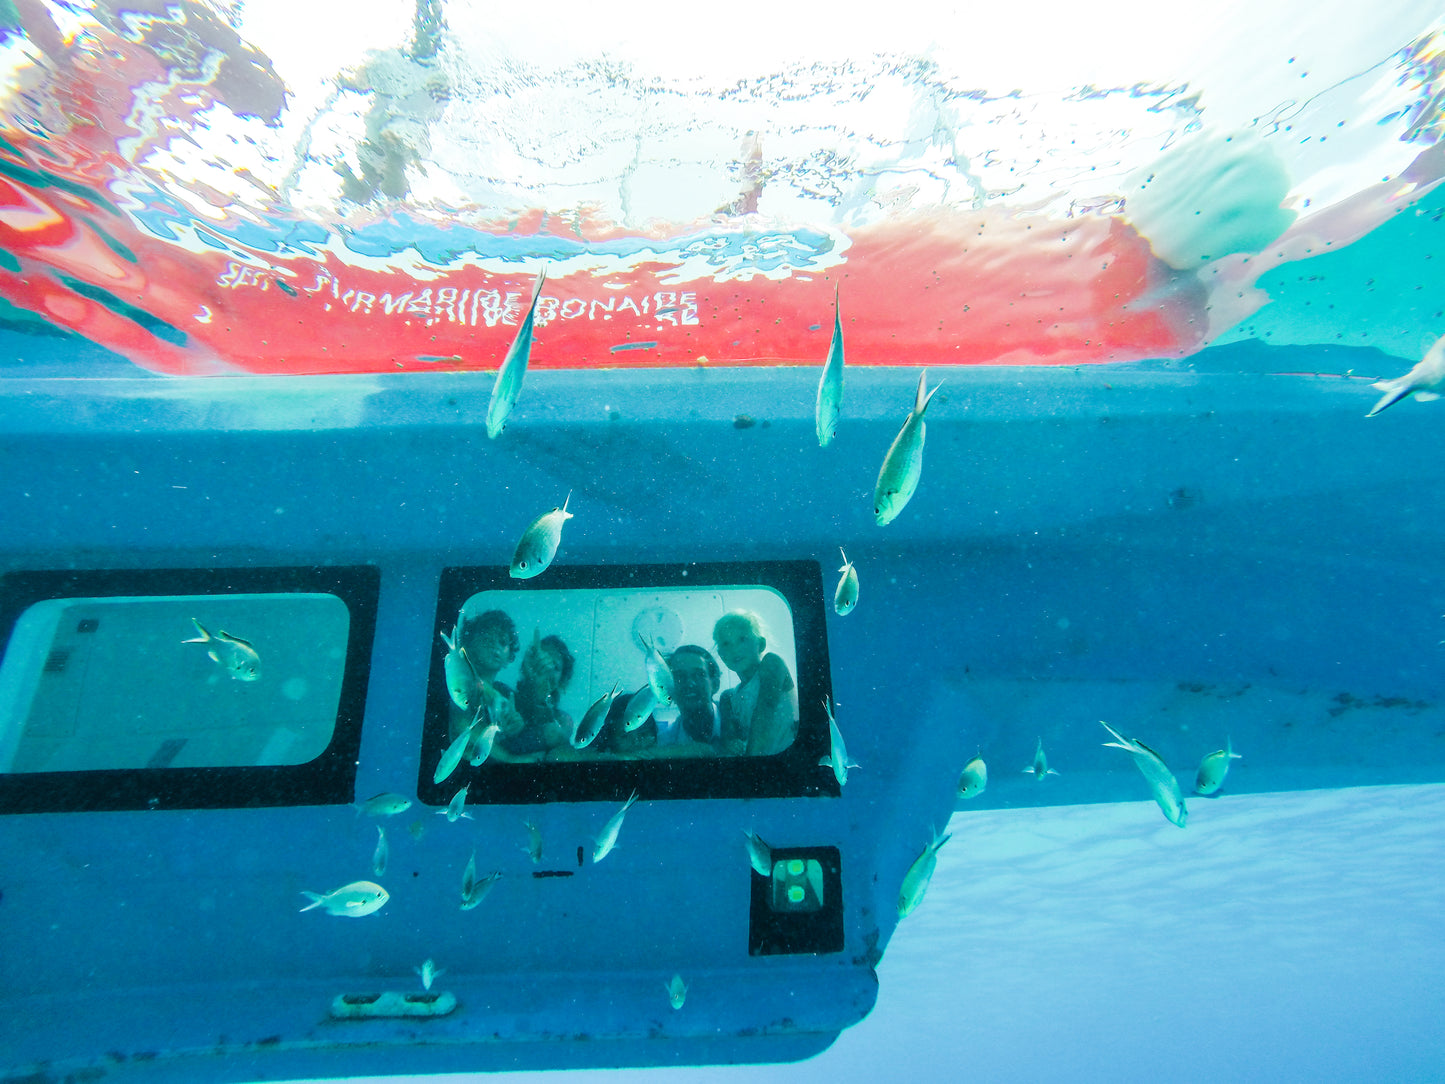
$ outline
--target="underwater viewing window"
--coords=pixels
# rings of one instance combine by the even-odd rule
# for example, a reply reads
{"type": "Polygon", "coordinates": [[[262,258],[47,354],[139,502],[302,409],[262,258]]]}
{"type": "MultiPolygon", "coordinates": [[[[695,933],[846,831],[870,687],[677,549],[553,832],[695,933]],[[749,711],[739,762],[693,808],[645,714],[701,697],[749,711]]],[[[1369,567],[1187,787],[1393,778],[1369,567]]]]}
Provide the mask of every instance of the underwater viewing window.
{"type": "Polygon", "coordinates": [[[158,570],[14,573],[0,580],[0,812],[350,803],[380,576],[374,568],[279,568],[229,570],[158,570]]]}
{"type": "Polygon", "coordinates": [[[829,736],[822,700],[830,692],[821,571],[814,561],[642,566],[554,566],[538,581],[510,579],[506,568],[447,568],[441,578],[418,794],[426,803],[446,806],[463,786],[471,803],[578,801],[624,798],[635,789],[645,798],[837,795],[836,779],[817,762],[828,752],[829,736]]]}

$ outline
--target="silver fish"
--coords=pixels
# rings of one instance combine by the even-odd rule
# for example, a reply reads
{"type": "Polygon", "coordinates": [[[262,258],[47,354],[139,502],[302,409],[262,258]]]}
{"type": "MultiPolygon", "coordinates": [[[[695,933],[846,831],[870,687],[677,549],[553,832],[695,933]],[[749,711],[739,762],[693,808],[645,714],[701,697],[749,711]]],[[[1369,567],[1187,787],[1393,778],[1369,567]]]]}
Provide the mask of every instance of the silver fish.
{"type": "Polygon", "coordinates": [[[1179,827],[1185,827],[1187,812],[1184,798],[1176,778],[1159,755],[1136,739],[1124,738],[1101,720],[1101,724],[1117,740],[1103,744],[1107,747],[1119,748],[1131,754],[1135,764],[1144,778],[1154,799],[1167,819],[1179,827]]]}
{"type": "Polygon", "coordinates": [[[874,507],[876,522],[881,526],[890,522],[902,511],[913,495],[921,475],[923,451],[926,433],[924,413],[932,397],[943,383],[926,393],[926,369],[920,376],[914,407],[886,454],[875,486],[874,507]]]}
{"type": "Polygon", "coordinates": [[[835,323],[828,355],[819,381],[815,413],[815,426],[820,447],[826,447],[835,436],[841,405],[843,381],[844,350],[838,294],[839,284],[835,284],[835,323]]]}
{"type": "Polygon", "coordinates": [[[475,908],[485,899],[496,883],[503,875],[501,871],[493,871],[486,876],[473,882],[470,892],[464,892],[462,901],[460,905],[461,910],[470,910],[475,908]]]}
{"type": "Polygon", "coordinates": [[[1412,393],[1421,401],[1429,401],[1440,397],[1445,391],[1445,335],[1433,343],[1420,362],[1402,377],[1375,383],[1372,387],[1386,392],[1365,417],[1375,416],[1399,400],[1412,393]]]}
{"type": "Polygon", "coordinates": [[[597,736],[606,722],[608,711],[620,688],[620,683],[615,682],[611,691],[593,702],[581,719],[571,740],[572,746],[577,749],[587,748],[597,736]]]}
{"type": "Polygon", "coordinates": [[[386,792],[376,795],[357,805],[357,812],[376,817],[398,815],[411,807],[412,801],[401,794],[386,792]]]}
{"type": "Polygon", "coordinates": [[[536,864],[541,862],[543,854],[543,839],[539,828],[531,822],[526,822],[525,826],[528,832],[528,842],[525,848],[532,862],[536,864]]]}
{"type": "Polygon", "coordinates": [[[374,851],[372,863],[374,876],[380,877],[384,875],[389,859],[389,848],[383,828],[378,825],[378,840],[374,851]]]}
{"type": "Polygon", "coordinates": [[[1240,759],[1241,755],[1232,751],[1232,739],[1227,737],[1225,748],[1207,754],[1201,761],[1196,775],[1195,792],[1201,795],[1208,796],[1216,794],[1222,786],[1228,773],[1231,759],[1240,759]]]}
{"type": "Polygon", "coordinates": [[[478,723],[474,723],[471,729],[474,733],[465,755],[469,763],[475,767],[484,763],[492,753],[496,739],[500,732],[500,727],[494,723],[481,728],[478,723]]]}
{"type": "Polygon", "coordinates": [[[387,892],[381,885],[368,881],[357,881],[341,887],[323,895],[303,890],[303,894],[313,901],[300,911],[304,912],[319,907],[331,915],[357,918],[371,914],[380,909],[390,899],[387,892]]]}
{"type": "Polygon", "coordinates": [[[819,759],[819,767],[826,767],[831,769],[840,787],[846,785],[849,769],[862,766],[850,761],[841,733],[835,721],[829,697],[824,697],[823,704],[828,718],[831,742],[829,754],[819,759]]]}
{"type": "Polygon", "coordinates": [[[940,838],[934,829],[932,840],[911,865],[904,878],[900,890],[897,907],[899,921],[911,913],[923,900],[936,866],[937,852],[951,837],[951,833],[940,838]]]}
{"type": "Polygon", "coordinates": [[[846,553],[839,547],[844,563],[838,571],[842,574],[835,590],[834,603],[835,612],[840,616],[845,616],[851,612],[857,604],[859,591],[859,582],[855,567],[846,557],[846,553]]]}
{"type": "Polygon", "coordinates": [[[459,819],[473,819],[471,814],[464,810],[469,784],[458,790],[445,809],[435,811],[439,815],[445,815],[450,823],[454,823],[459,819]]]}
{"type": "Polygon", "coordinates": [[[675,1010],[680,1010],[684,1005],[688,988],[684,983],[679,974],[674,974],[669,983],[665,984],[671,1006],[675,1010]]]}
{"type": "Polygon", "coordinates": [[[638,793],[635,789],[622,807],[606,822],[601,833],[595,839],[595,845],[593,851],[593,863],[600,862],[614,848],[626,814],[638,798],[638,793]]]}
{"type": "Polygon", "coordinates": [[[493,387],[486,416],[486,427],[489,438],[495,439],[502,433],[511,412],[520,395],[530,354],[537,303],[546,277],[546,269],[544,265],[538,272],[528,311],[507,352],[493,387]]]}
{"type": "Polygon", "coordinates": [[[462,877],[462,897],[464,901],[472,895],[477,884],[476,867],[476,855],[474,848],[464,869],[462,877]]]}
{"type": "Polygon", "coordinates": [[[1032,774],[1036,781],[1042,782],[1049,775],[1060,775],[1058,771],[1049,767],[1047,759],[1043,749],[1040,737],[1037,741],[1035,754],[1031,764],[1023,768],[1023,772],[1032,774]]]}
{"type": "Polygon", "coordinates": [[[773,863],[771,848],[756,834],[745,829],[746,847],[751,867],[760,875],[766,877],[771,876],[773,863]]]}
{"type": "Polygon", "coordinates": [[[668,663],[656,646],[655,640],[648,638],[645,663],[649,684],[655,697],[655,706],[672,707],[675,686],[673,676],[668,663]]]}
{"type": "Polygon", "coordinates": [[[567,511],[567,505],[570,501],[570,492],[564,505],[540,516],[531,523],[517,544],[509,571],[512,578],[527,579],[537,576],[547,568],[555,557],[560,541],[563,524],[575,515],[567,511]]]}
{"type": "Polygon", "coordinates": [[[984,761],[980,755],[974,757],[965,765],[958,782],[956,792],[957,798],[965,800],[974,798],[982,794],[986,788],[987,782],[987,769],[984,761]]]}
{"type": "Polygon", "coordinates": [[[197,619],[191,618],[200,636],[182,641],[184,643],[199,643],[207,645],[207,655],[234,679],[246,682],[257,681],[260,676],[260,661],[259,654],[251,643],[220,630],[213,636],[197,619]]]}
{"type": "Polygon", "coordinates": [[[459,629],[455,629],[450,638],[444,630],[440,634],[448,650],[444,660],[444,670],[448,691],[454,704],[463,711],[473,711],[476,707],[474,700],[477,683],[477,676],[464,647],[459,646],[459,629]]]}
{"type": "Polygon", "coordinates": [[[444,969],[436,968],[433,959],[429,958],[418,967],[413,968],[421,979],[422,984],[425,990],[430,991],[435,978],[445,973],[444,969]]]}
{"type": "Polygon", "coordinates": [[[643,687],[630,698],[627,704],[624,715],[624,731],[632,732],[641,726],[657,706],[656,695],[650,684],[643,687]]]}
{"type": "Polygon", "coordinates": [[[441,756],[434,772],[433,780],[434,784],[439,784],[452,775],[461,762],[475,735],[478,720],[474,720],[448,746],[441,756]]]}

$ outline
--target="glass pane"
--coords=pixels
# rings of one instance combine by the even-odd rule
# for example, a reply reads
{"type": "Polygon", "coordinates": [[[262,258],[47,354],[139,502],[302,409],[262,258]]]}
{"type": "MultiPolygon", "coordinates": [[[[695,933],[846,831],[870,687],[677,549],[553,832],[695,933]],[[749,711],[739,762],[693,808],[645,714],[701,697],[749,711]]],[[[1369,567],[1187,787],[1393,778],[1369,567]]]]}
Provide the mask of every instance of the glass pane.
{"type": "Polygon", "coordinates": [[[501,761],[757,755],[780,753],[792,744],[798,729],[797,657],[792,614],[785,599],[772,588],[757,586],[681,588],[482,591],[467,598],[458,617],[456,646],[466,652],[466,667],[450,666],[471,689],[450,698],[449,738],[454,741],[474,722],[498,725],[490,756],[501,761]]]}
{"type": "Polygon", "coordinates": [[[347,605],[333,594],[290,593],[48,599],[30,606],[18,620],[0,669],[0,772],[19,773],[113,769],[294,765],[312,761],[328,747],[336,723],[350,623],[347,605]]]}

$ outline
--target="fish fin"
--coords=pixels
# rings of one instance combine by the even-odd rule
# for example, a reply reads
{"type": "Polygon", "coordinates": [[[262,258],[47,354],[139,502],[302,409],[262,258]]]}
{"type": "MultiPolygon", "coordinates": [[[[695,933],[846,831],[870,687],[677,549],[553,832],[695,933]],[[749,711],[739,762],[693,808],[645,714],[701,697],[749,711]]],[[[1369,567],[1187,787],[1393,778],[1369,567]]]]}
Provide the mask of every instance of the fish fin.
{"type": "Polygon", "coordinates": [[[932,398],[943,385],[943,380],[930,391],[926,391],[926,369],[921,374],[913,412],[915,416],[921,418],[926,410],[932,398]]]}
{"type": "Polygon", "coordinates": [[[193,618],[191,620],[201,635],[196,638],[188,639],[181,642],[185,643],[204,643],[209,642],[212,638],[209,632],[200,623],[197,619],[193,618]]]}
{"type": "Polygon", "coordinates": [[[325,899],[322,895],[309,891],[303,890],[302,894],[313,901],[299,911],[303,913],[312,909],[323,905],[325,899]]]}
{"type": "Polygon", "coordinates": [[[531,301],[531,307],[535,308],[542,289],[546,279],[546,272],[547,266],[545,262],[539,270],[536,278],[534,284],[531,301]]]}
{"type": "Polygon", "coordinates": [[[845,564],[837,571],[844,572],[849,568],[850,564],[842,547],[840,545],[840,554],[845,564]]]}
{"type": "Polygon", "coordinates": [[[1415,397],[1417,401],[1427,402],[1436,400],[1440,398],[1440,393],[1428,391],[1424,391],[1416,390],[1415,397]]]}
{"type": "MultiPolygon", "coordinates": [[[[1105,722],[1100,719],[1100,724],[1122,745],[1116,746],[1132,752],[1132,746],[1129,739],[1125,738],[1111,727],[1105,722]]],[[[1104,743],[1107,747],[1115,743],[1104,743]]]]}
{"type": "Polygon", "coordinates": [[[224,630],[217,630],[216,638],[247,647],[254,650],[254,645],[250,642],[244,639],[228,633],[224,630]]]}
{"type": "Polygon", "coordinates": [[[1375,416],[1410,393],[1410,386],[1404,378],[1398,380],[1377,382],[1374,387],[1387,392],[1372,408],[1367,414],[1366,418],[1375,416]]]}
{"type": "Polygon", "coordinates": [[[1057,769],[1051,768],[1047,768],[1045,775],[1053,775],[1057,776],[1061,774],[1057,769]]]}
{"type": "Polygon", "coordinates": [[[818,764],[819,767],[825,767],[831,769],[832,767],[832,759],[828,756],[824,756],[819,759],[818,764]]]}

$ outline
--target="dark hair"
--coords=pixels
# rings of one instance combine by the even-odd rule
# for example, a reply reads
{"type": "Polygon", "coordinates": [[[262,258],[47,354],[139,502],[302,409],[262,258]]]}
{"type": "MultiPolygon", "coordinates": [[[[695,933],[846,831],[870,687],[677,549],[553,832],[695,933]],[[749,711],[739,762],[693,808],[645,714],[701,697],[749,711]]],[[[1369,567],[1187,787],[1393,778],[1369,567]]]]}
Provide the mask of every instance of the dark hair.
{"type": "Polygon", "coordinates": [[[574,671],[575,659],[565,643],[559,635],[551,634],[541,639],[539,646],[552,648],[561,658],[561,672],[559,676],[559,687],[565,690],[569,684],[574,671]]]}
{"type": "Polygon", "coordinates": [[[716,694],[721,685],[721,671],[719,665],[710,651],[703,647],[693,644],[682,644],[669,654],[668,660],[670,665],[673,658],[684,653],[692,654],[701,658],[705,663],[713,694],[716,694]]]}
{"type": "Polygon", "coordinates": [[[493,609],[466,618],[462,625],[461,634],[461,641],[463,645],[470,643],[481,634],[493,630],[504,633],[508,637],[509,662],[515,658],[520,648],[520,644],[514,621],[504,610],[493,609]]]}

